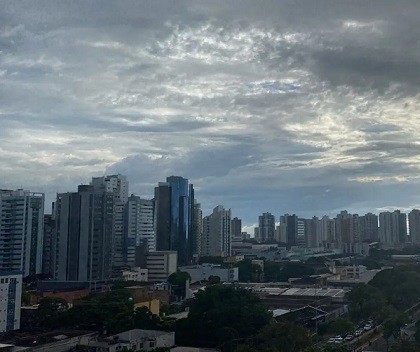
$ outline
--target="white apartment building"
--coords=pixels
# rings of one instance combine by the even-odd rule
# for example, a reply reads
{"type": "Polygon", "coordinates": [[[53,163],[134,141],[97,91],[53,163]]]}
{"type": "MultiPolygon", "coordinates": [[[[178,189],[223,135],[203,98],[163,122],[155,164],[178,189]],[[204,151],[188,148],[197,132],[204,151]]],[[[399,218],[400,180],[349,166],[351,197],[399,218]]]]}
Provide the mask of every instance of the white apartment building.
{"type": "Polygon", "coordinates": [[[0,333],[8,331],[16,330],[20,329],[21,302],[22,290],[22,275],[15,272],[0,272],[0,333]]]}
{"type": "Polygon", "coordinates": [[[44,193],[35,193],[25,190],[20,189],[18,190],[0,190],[0,271],[15,271],[22,272],[24,276],[42,273],[42,261],[44,217],[44,193]]]}
{"type": "Polygon", "coordinates": [[[135,247],[143,243],[147,243],[147,248],[150,253],[156,250],[156,243],[154,221],[154,213],[155,209],[153,200],[143,199],[137,196],[131,195],[128,199],[126,211],[126,232],[125,239],[126,243],[125,248],[125,262],[130,265],[133,265],[135,260],[135,247]]]}
{"type": "Polygon", "coordinates": [[[201,256],[218,256],[225,257],[231,255],[232,237],[230,228],[231,224],[231,210],[226,210],[221,204],[213,209],[212,214],[203,218],[203,229],[201,249],[201,256]]]}

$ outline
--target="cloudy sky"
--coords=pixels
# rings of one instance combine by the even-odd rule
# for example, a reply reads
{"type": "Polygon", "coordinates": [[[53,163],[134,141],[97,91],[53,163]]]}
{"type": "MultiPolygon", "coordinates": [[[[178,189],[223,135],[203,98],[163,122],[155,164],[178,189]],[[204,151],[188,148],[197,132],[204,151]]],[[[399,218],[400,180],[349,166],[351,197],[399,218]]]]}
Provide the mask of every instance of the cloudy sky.
{"type": "Polygon", "coordinates": [[[420,4],[418,0],[393,0],[155,1],[10,1],[0,2],[0,188],[24,188],[45,192],[49,203],[56,192],[71,191],[94,176],[121,172],[129,177],[131,193],[152,197],[154,186],[168,175],[181,175],[192,180],[205,213],[218,204],[228,207],[247,224],[254,224],[260,212],[269,211],[277,215],[288,212],[305,216],[334,214],[343,209],[359,213],[397,207],[405,209],[420,205],[420,4]]]}

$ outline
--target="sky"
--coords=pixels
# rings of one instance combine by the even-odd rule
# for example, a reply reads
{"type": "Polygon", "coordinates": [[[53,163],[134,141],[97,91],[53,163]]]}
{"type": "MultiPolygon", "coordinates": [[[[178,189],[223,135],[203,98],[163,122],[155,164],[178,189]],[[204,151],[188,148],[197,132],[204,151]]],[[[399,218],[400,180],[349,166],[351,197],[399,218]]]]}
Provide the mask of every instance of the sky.
{"type": "Polygon", "coordinates": [[[338,0],[123,1],[0,1],[0,188],[23,188],[46,193],[47,204],[54,199],[56,192],[76,191],[78,184],[89,182],[92,176],[121,173],[128,177],[131,193],[152,198],[155,185],[170,175],[182,175],[193,183],[205,216],[219,203],[232,210],[232,214],[243,219],[244,226],[254,224],[263,211],[275,214],[295,213],[303,217],[333,215],[344,209],[360,214],[398,208],[405,210],[420,206],[420,4],[418,0],[338,0]]]}

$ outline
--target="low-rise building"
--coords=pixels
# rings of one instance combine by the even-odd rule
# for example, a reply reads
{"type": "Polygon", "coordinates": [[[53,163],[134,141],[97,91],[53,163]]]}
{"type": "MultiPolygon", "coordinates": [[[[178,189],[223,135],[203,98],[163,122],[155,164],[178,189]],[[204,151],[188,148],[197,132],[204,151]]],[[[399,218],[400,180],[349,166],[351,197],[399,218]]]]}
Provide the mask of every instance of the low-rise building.
{"type": "Polygon", "coordinates": [[[146,254],[146,267],[148,271],[148,282],[158,282],[167,281],[168,277],[173,273],[177,271],[177,251],[157,251],[155,252],[150,252],[146,254]]]}
{"type": "Polygon", "coordinates": [[[172,348],[175,344],[175,332],[169,332],[153,330],[148,330],[134,329],[103,339],[99,339],[87,342],[85,345],[78,346],[77,351],[102,352],[115,352],[124,350],[145,351],[150,351],[159,348],[172,348]]]}
{"type": "Polygon", "coordinates": [[[238,281],[238,267],[230,268],[223,268],[219,265],[209,264],[202,264],[204,265],[184,266],[179,268],[180,271],[189,273],[191,277],[191,283],[202,281],[207,281],[210,276],[218,276],[221,282],[233,282],[238,281]]]}
{"type": "Polygon", "coordinates": [[[20,327],[21,306],[22,288],[22,274],[18,272],[0,272],[0,332],[5,332],[19,329],[20,327]]]}
{"type": "Polygon", "coordinates": [[[148,269],[143,269],[139,267],[134,267],[130,269],[132,270],[126,270],[122,272],[123,279],[126,281],[148,282],[148,269]]]}

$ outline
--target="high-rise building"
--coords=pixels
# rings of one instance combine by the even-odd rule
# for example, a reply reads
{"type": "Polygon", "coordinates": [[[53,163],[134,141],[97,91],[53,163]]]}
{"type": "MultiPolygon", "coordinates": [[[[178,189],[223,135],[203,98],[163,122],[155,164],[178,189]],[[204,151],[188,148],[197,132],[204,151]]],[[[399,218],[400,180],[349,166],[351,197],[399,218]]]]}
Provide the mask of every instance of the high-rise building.
{"type": "Polygon", "coordinates": [[[42,273],[42,263],[44,211],[44,193],[35,193],[24,190],[0,190],[0,271],[6,271],[21,272],[25,276],[42,273]]]}
{"type": "Polygon", "coordinates": [[[231,210],[226,210],[223,206],[219,205],[213,209],[212,214],[203,218],[202,252],[202,256],[218,256],[225,257],[231,255],[231,242],[232,238],[231,231],[231,210]]]}
{"type": "Polygon", "coordinates": [[[297,221],[297,235],[296,239],[297,241],[297,245],[300,247],[304,247],[306,246],[305,235],[305,219],[301,218],[298,218],[297,221]]]}
{"type": "Polygon", "coordinates": [[[304,234],[306,247],[310,248],[314,248],[319,246],[320,227],[320,223],[318,218],[314,216],[312,219],[305,219],[304,234]]]}
{"type": "Polygon", "coordinates": [[[110,279],[112,270],[112,247],[114,216],[114,192],[97,192],[93,186],[79,185],[78,192],[57,194],[55,211],[56,229],[55,266],[54,279],[61,281],[82,281],[89,282],[110,279]]]}
{"type": "Polygon", "coordinates": [[[368,213],[361,217],[360,216],[361,237],[361,241],[377,242],[379,240],[379,236],[378,217],[376,214],[368,213]]]}
{"type": "Polygon", "coordinates": [[[379,214],[379,236],[380,242],[390,244],[394,243],[395,239],[393,238],[392,219],[392,213],[390,212],[383,212],[379,214]]]}
{"type": "Polygon", "coordinates": [[[391,244],[396,244],[405,243],[407,240],[407,223],[406,214],[399,211],[401,210],[396,210],[393,212],[383,212],[379,214],[379,237],[381,242],[391,244]]]}
{"type": "MultiPolygon", "coordinates": [[[[53,275],[54,271],[54,264],[55,260],[54,256],[55,250],[54,252],[56,238],[55,237],[55,217],[51,214],[44,214],[44,228],[43,245],[42,268],[42,273],[48,275],[53,275]]],[[[54,202],[53,207],[52,213],[54,214],[54,202]]]]}
{"type": "Polygon", "coordinates": [[[114,196],[113,204],[114,203],[112,245],[112,267],[117,268],[124,266],[125,249],[124,245],[125,237],[125,221],[124,217],[126,213],[126,206],[128,199],[129,184],[125,175],[117,174],[115,175],[111,175],[100,177],[93,177],[91,183],[96,193],[112,193],[114,196]]]}
{"type": "Polygon", "coordinates": [[[0,272],[0,333],[20,329],[21,304],[22,290],[22,274],[18,272],[0,272]]]}
{"type": "Polygon", "coordinates": [[[269,241],[273,241],[275,238],[275,218],[273,214],[266,212],[268,213],[263,213],[259,218],[259,224],[258,228],[259,228],[258,232],[259,238],[257,238],[258,241],[263,243],[269,241]]]}
{"type": "Polygon", "coordinates": [[[320,240],[324,247],[328,248],[332,247],[332,244],[336,242],[336,233],[335,220],[330,218],[327,216],[323,216],[321,220],[320,221],[320,240]]]}
{"type": "MultiPolygon", "coordinates": [[[[285,223],[286,233],[286,248],[289,249],[293,246],[297,246],[298,244],[298,218],[294,213],[293,215],[285,214],[284,216],[280,216],[280,226],[285,223]]],[[[304,233],[303,236],[304,238],[304,233]]]]}
{"type": "Polygon", "coordinates": [[[416,209],[414,209],[409,213],[408,217],[409,221],[409,232],[411,240],[413,244],[419,244],[420,242],[420,210],[416,209]]]}
{"type": "Polygon", "coordinates": [[[143,199],[132,194],[128,199],[127,205],[126,207],[125,222],[124,251],[124,262],[129,265],[133,266],[135,261],[135,253],[136,247],[143,243],[147,245],[147,250],[150,252],[155,251],[156,247],[155,229],[154,222],[154,200],[143,199]]]}
{"type": "Polygon", "coordinates": [[[234,217],[231,221],[231,230],[233,238],[237,239],[242,238],[242,220],[236,217],[234,217]]]}
{"type": "Polygon", "coordinates": [[[203,230],[202,219],[202,213],[201,204],[196,202],[195,201],[194,206],[193,222],[191,239],[192,246],[191,246],[193,256],[196,257],[200,256],[201,250],[202,234],[203,230]]]}
{"type": "Polygon", "coordinates": [[[189,263],[192,258],[192,228],[194,221],[193,217],[194,213],[194,190],[193,185],[188,183],[188,179],[177,176],[169,176],[166,183],[161,183],[155,188],[156,226],[157,250],[169,250],[178,252],[178,260],[180,265],[189,263]]]}
{"type": "Polygon", "coordinates": [[[336,235],[337,241],[340,245],[354,242],[354,234],[353,230],[354,226],[353,219],[353,215],[344,210],[339,213],[336,217],[335,221],[336,227],[336,235]]]}

